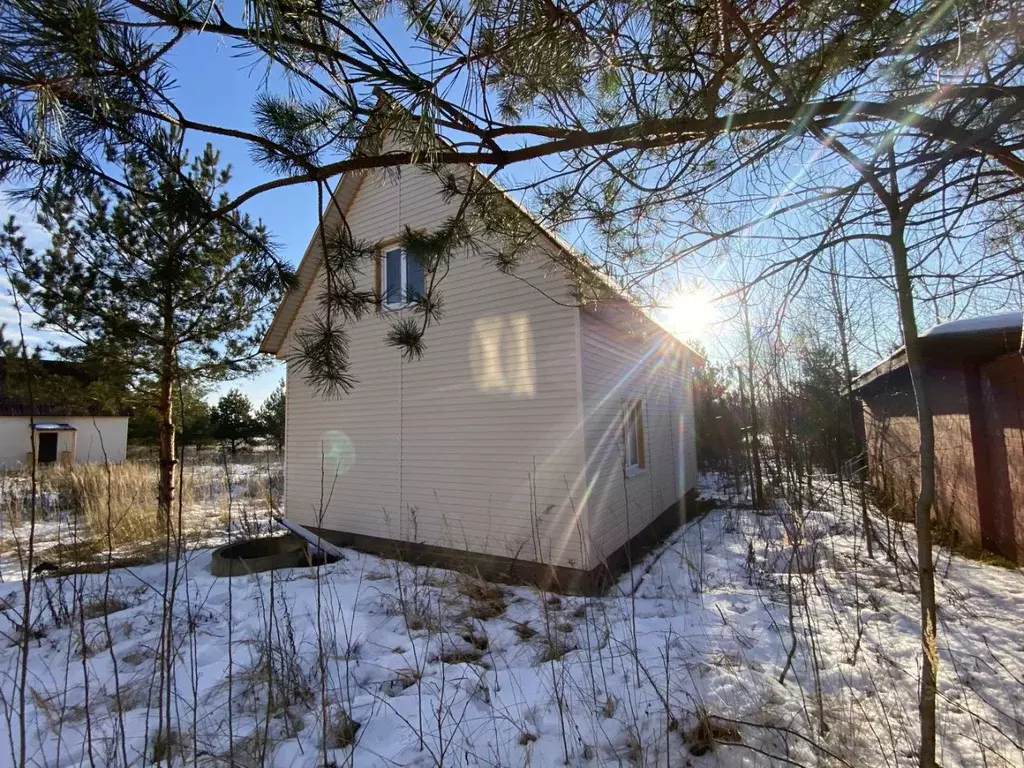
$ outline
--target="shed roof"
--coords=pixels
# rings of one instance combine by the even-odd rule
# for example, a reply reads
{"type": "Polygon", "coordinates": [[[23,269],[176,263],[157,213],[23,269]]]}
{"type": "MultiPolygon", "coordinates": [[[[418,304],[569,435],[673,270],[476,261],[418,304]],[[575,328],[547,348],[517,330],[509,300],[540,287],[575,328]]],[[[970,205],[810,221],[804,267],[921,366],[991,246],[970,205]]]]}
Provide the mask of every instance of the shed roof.
{"type": "MultiPolygon", "coordinates": [[[[983,362],[1020,349],[1024,324],[1024,311],[1015,311],[1000,314],[955,320],[935,325],[919,334],[925,359],[929,361],[958,362],[983,362]]],[[[907,363],[905,348],[900,346],[893,354],[877,363],[870,369],[856,378],[851,388],[855,392],[863,390],[874,382],[905,367],[907,363]]]]}
{"type": "Polygon", "coordinates": [[[923,338],[930,338],[997,333],[1015,333],[1020,336],[1024,319],[1024,312],[1015,311],[994,315],[956,320],[934,325],[919,335],[923,338]]]}

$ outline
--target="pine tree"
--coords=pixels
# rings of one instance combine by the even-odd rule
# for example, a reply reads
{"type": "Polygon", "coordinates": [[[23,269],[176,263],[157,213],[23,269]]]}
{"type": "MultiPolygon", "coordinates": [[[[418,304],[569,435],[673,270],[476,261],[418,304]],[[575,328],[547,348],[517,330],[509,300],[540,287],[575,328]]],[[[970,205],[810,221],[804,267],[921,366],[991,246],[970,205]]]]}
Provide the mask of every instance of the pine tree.
{"type": "Polygon", "coordinates": [[[801,410],[803,427],[806,431],[805,438],[811,450],[810,460],[812,465],[833,473],[841,472],[843,463],[856,455],[856,442],[852,424],[849,418],[849,393],[839,356],[835,349],[822,343],[814,343],[804,349],[800,360],[801,368],[798,386],[799,400],[796,406],[801,410]]]}
{"type": "Polygon", "coordinates": [[[182,384],[199,385],[254,373],[262,364],[257,349],[264,325],[292,276],[277,258],[265,227],[240,213],[210,219],[210,207],[226,202],[231,170],[219,167],[218,153],[209,145],[195,157],[181,150],[177,133],[156,133],[150,154],[133,154],[125,161],[123,183],[102,185],[83,198],[69,195],[62,189],[51,190],[41,202],[39,222],[51,237],[51,246],[39,254],[26,246],[12,225],[0,241],[15,272],[13,284],[41,319],[40,326],[59,330],[79,343],[77,347],[57,349],[65,356],[84,355],[130,373],[137,387],[156,389],[160,457],[159,512],[169,521],[173,503],[175,468],[175,393],[182,384]]]}
{"type": "Polygon", "coordinates": [[[239,389],[232,389],[220,398],[212,413],[212,436],[228,447],[232,456],[236,455],[239,444],[249,441],[257,434],[257,423],[252,414],[252,407],[248,398],[239,389]]]}
{"type": "Polygon", "coordinates": [[[283,449],[285,442],[286,410],[286,396],[284,380],[282,380],[266,399],[258,410],[255,417],[260,435],[279,451],[283,449]]]}

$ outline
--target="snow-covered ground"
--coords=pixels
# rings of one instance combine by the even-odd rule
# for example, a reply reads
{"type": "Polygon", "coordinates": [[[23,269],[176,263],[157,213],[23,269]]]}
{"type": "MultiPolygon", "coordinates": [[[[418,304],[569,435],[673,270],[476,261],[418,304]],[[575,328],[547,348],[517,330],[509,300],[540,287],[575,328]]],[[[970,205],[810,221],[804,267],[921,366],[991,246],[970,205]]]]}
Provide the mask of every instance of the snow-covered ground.
{"type": "MultiPolygon", "coordinates": [[[[352,552],[333,565],[223,580],[208,575],[209,550],[192,552],[180,563],[174,600],[165,600],[173,566],[151,566],[35,583],[25,692],[27,763],[42,766],[151,764],[154,756],[190,764],[255,766],[392,765],[795,765],[907,766],[916,764],[919,646],[911,529],[893,529],[899,567],[881,555],[868,561],[854,511],[823,485],[820,500],[802,515],[720,508],[679,531],[604,598],[559,597],[523,587],[493,587],[448,572],[413,567],[352,552]],[[173,626],[173,656],[165,656],[161,627],[173,626]],[[174,680],[168,697],[161,661],[170,658],[174,680]]],[[[940,762],[945,766],[1024,766],[1024,574],[961,559],[943,552],[938,556],[940,616],[940,762]]],[[[18,750],[21,584],[6,584],[1,591],[0,744],[18,750]]]]}

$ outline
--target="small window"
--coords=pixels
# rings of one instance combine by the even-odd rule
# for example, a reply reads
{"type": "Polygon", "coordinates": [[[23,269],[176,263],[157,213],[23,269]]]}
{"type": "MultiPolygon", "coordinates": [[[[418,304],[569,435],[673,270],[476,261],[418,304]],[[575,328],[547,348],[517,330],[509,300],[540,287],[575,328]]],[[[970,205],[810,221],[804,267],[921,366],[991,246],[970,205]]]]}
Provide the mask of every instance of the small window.
{"type": "Polygon", "coordinates": [[[642,401],[638,401],[628,404],[626,411],[624,429],[625,453],[625,468],[627,474],[634,474],[645,467],[645,452],[643,422],[643,412],[642,401]]]}
{"type": "Polygon", "coordinates": [[[382,288],[382,292],[384,303],[390,306],[404,303],[404,288],[403,267],[404,255],[401,250],[396,249],[385,253],[384,278],[384,284],[382,288]]]}
{"type": "Polygon", "coordinates": [[[405,261],[406,265],[406,297],[407,301],[412,301],[423,298],[424,293],[424,272],[422,263],[416,257],[406,257],[405,261]]]}
{"type": "Polygon", "coordinates": [[[380,278],[380,294],[384,305],[389,308],[400,308],[424,295],[424,272],[422,264],[417,259],[408,257],[401,248],[385,251],[381,259],[380,278]]]}

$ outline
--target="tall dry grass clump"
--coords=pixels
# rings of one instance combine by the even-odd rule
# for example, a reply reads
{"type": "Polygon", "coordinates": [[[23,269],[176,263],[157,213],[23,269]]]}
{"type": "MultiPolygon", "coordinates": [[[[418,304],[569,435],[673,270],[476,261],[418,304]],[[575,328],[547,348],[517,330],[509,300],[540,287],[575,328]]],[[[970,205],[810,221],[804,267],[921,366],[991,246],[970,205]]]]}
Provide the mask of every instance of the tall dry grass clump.
{"type": "MultiPolygon", "coordinates": [[[[133,462],[124,462],[117,464],[85,464],[47,468],[41,473],[40,484],[43,489],[57,494],[63,506],[77,517],[92,539],[106,547],[116,547],[126,544],[159,540],[166,535],[166,522],[159,517],[157,506],[158,472],[156,466],[133,462]]],[[[185,473],[181,490],[184,505],[188,507],[192,502],[194,488],[189,475],[185,473]]]]}

